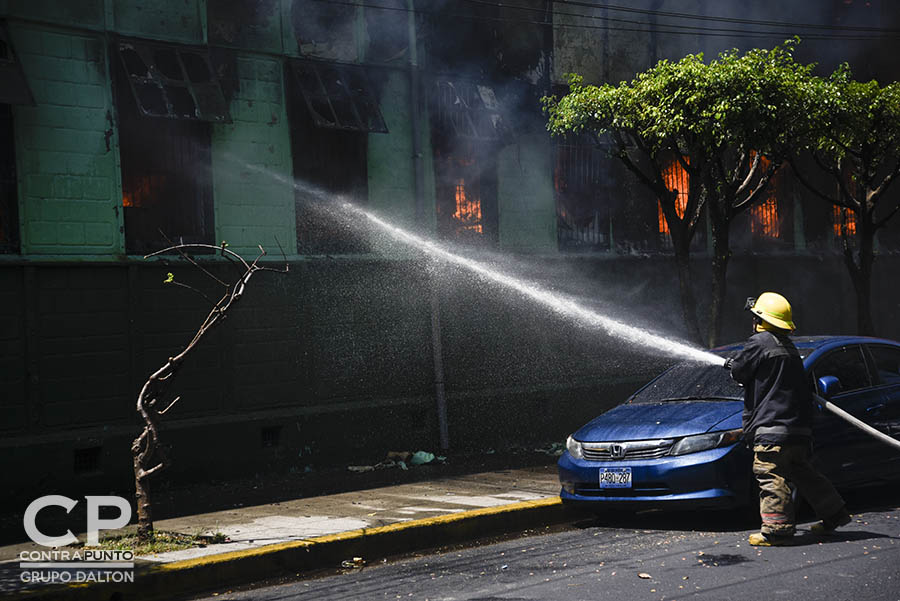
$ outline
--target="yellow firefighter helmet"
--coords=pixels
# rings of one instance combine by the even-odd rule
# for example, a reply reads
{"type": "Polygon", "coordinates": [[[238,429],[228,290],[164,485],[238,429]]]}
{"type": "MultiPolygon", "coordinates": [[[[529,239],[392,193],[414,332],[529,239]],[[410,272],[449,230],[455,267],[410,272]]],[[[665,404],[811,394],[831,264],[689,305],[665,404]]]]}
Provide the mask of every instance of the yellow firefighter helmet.
{"type": "Polygon", "coordinates": [[[792,319],[792,311],[791,306],[787,299],[778,293],[770,292],[763,292],[756,300],[750,310],[762,320],[778,328],[791,331],[795,329],[795,325],[792,319]]]}

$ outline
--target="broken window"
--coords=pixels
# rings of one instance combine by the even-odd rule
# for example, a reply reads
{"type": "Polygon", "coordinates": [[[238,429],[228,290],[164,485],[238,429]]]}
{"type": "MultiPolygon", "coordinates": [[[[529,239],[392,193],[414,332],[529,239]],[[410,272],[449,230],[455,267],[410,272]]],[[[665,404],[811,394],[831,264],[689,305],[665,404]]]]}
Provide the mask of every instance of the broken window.
{"type": "Polygon", "coordinates": [[[479,140],[495,140],[500,137],[501,119],[499,103],[492,87],[467,82],[439,80],[435,82],[434,102],[436,125],[450,135],[479,140]]]}
{"type": "MultiPolygon", "coordinates": [[[[113,62],[115,100],[118,116],[126,247],[127,253],[144,254],[170,245],[168,240],[189,243],[214,243],[214,226],[211,163],[211,124],[197,117],[168,111],[150,112],[137,102],[141,95],[131,87],[134,83],[132,71],[126,71],[125,57],[141,57],[137,52],[123,54],[121,45],[114,50],[123,58],[122,63],[113,62]]],[[[167,66],[182,65],[180,54],[167,54],[179,60],[167,66]]],[[[156,108],[168,106],[164,102],[156,108]]]]}
{"type": "Polygon", "coordinates": [[[368,170],[367,166],[368,128],[341,128],[321,125],[309,103],[297,89],[301,85],[298,78],[288,77],[287,83],[289,103],[288,107],[295,187],[296,219],[298,250],[301,254],[340,254],[368,252],[369,248],[365,241],[340,214],[334,213],[333,206],[341,197],[361,205],[368,200],[368,170]]]}
{"type": "Polygon", "coordinates": [[[117,45],[120,62],[127,76],[127,84],[132,91],[139,111],[146,116],[214,122],[231,122],[225,98],[210,61],[208,51],[202,48],[178,46],[137,41],[120,40],[117,45]]]}
{"type": "Polygon", "coordinates": [[[500,138],[501,121],[497,99],[491,87],[469,82],[436,80],[431,97],[431,124],[436,180],[436,204],[438,232],[443,237],[480,244],[496,242],[498,220],[496,155],[500,138]]]}
{"type": "Polygon", "coordinates": [[[35,104],[34,100],[23,71],[14,51],[5,22],[0,20],[0,103],[10,104],[31,105],[35,104]]]}
{"type": "Polygon", "coordinates": [[[8,104],[0,104],[0,253],[14,253],[19,251],[19,232],[17,190],[12,113],[11,108],[8,104]]]}
{"type": "Polygon", "coordinates": [[[497,179],[494,152],[482,145],[475,145],[470,141],[455,139],[451,145],[445,140],[436,151],[435,161],[436,177],[436,209],[439,235],[458,241],[479,243],[496,241],[497,228],[497,179]]]}
{"type": "Polygon", "coordinates": [[[573,137],[558,143],[555,147],[554,188],[556,197],[558,245],[561,250],[610,250],[610,200],[611,164],[604,150],[590,140],[573,137]]]}
{"type": "Polygon", "coordinates": [[[366,132],[388,133],[376,96],[363,68],[359,66],[319,63],[308,61],[291,61],[291,70],[294,75],[295,83],[305,101],[310,116],[317,127],[366,132]]]}

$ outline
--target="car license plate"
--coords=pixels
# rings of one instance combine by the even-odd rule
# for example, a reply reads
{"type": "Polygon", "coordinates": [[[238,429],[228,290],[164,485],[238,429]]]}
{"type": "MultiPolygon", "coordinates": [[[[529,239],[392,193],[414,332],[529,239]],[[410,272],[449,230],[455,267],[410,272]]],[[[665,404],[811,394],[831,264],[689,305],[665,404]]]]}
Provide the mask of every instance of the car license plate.
{"type": "Polygon", "coordinates": [[[620,467],[618,468],[600,468],[599,473],[599,488],[632,488],[632,471],[631,467],[620,467]]]}

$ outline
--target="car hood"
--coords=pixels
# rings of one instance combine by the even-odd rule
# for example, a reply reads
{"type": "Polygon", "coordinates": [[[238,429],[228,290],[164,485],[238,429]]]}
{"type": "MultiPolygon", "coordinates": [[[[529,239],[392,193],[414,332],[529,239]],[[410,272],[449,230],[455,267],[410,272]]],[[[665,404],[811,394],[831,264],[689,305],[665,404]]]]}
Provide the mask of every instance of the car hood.
{"type": "Polygon", "coordinates": [[[717,430],[739,428],[741,424],[740,417],[743,406],[741,401],[666,401],[668,402],[623,404],[599,416],[575,432],[572,437],[581,442],[598,442],[672,438],[704,433],[713,429],[717,430]]]}

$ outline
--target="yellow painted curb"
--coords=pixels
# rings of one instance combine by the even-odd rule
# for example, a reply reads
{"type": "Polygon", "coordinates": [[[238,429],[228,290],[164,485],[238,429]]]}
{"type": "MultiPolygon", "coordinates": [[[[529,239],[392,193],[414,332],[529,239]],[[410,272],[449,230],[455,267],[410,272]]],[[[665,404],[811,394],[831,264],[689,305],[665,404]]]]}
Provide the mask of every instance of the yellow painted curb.
{"type": "Polygon", "coordinates": [[[343,559],[358,556],[371,560],[421,549],[471,540],[491,534],[508,533],[564,521],[569,518],[559,496],[467,511],[371,528],[358,529],[302,540],[267,545],[252,549],[215,554],[198,558],[135,568],[134,584],[82,584],[34,589],[11,595],[0,594],[0,599],[14,598],[26,601],[147,601],[166,599],[217,588],[251,582],[286,574],[330,567],[338,567],[343,559]]]}
{"type": "Polygon", "coordinates": [[[317,545],[340,542],[355,539],[382,535],[433,526],[451,524],[476,518],[539,508],[562,506],[561,500],[557,497],[549,498],[461,512],[371,528],[358,529],[296,541],[272,544],[247,550],[229,552],[162,564],[158,567],[163,570],[176,570],[189,569],[205,565],[224,563],[249,557],[261,556],[280,551],[296,549],[309,549],[317,545]]]}

